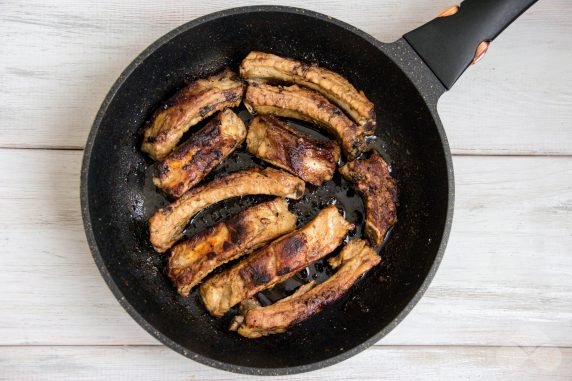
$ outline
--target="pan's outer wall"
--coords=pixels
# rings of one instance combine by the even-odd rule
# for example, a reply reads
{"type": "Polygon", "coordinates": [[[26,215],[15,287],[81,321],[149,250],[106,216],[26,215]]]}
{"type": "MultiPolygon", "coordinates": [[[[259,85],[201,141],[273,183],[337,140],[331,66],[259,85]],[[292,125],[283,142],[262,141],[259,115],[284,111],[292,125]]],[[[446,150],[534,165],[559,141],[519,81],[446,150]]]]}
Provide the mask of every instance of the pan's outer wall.
{"type": "Polygon", "coordinates": [[[415,305],[432,279],[444,252],[452,220],[454,187],[452,162],[446,137],[436,111],[436,103],[444,88],[402,39],[392,44],[383,44],[353,27],[324,15],[296,8],[266,6],[238,8],[209,15],[187,23],[158,40],[136,58],[115,83],[99,110],[86,145],[81,177],[81,202],[85,229],[89,245],[99,270],[119,302],[140,325],[162,342],[183,355],[210,366],[237,373],[271,375],[292,374],[318,369],[341,361],[369,347],[393,329],[415,305]],[[181,307],[173,288],[161,271],[164,260],[151,250],[145,238],[144,183],[140,169],[149,165],[134,143],[138,141],[137,131],[161,101],[189,80],[216,72],[227,65],[236,66],[249,51],[256,49],[316,62],[339,72],[367,94],[378,107],[378,133],[400,184],[399,221],[382,251],[383,263],[354,288],[345,300],[286,334],[255,340],[248,340],[212,327],[212,319],[199,311],[195,314],[181,307]]]}

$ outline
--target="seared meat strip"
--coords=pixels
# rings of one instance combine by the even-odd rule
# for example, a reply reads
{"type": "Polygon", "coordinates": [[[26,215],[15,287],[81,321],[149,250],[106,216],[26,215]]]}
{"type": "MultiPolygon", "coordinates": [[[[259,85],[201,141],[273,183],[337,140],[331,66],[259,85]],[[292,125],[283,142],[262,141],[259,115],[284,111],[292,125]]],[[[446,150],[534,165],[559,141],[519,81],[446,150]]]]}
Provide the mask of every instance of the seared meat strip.
{"type": "Polygon", "coordinates": [[[320,93],[342,109],[359,125],[367,125],[374,129],[376,118],[373,103],[342,76],[330,70],[317,66],[267,53],[254,51],[249,53],[240,66],[240,75],[247,80],[274,81],[290,82],[310,88],[320,93]]]}
{"type": "Polygon", "coordinates": [[[313,281],[302,286],[292,295],[266,307],[257,306],[252,303],[246,304],[239,315],[235,317],[229,329],[237,331],[241,335],[248,338],[257,338],[268,335],[285,332],[287,328],[300,322],[318,313],[344,295],[363,274],[379,263],[381,259],[367,244],[365,240],[353,240],[348,243],[337,257],[332,258],[327,262],[338,271],[323,283],[316,285],[313,281]]]}
{"type": "Polygon", "coordinates": [[[315,91],[310,90],[294,85],[286,87],[282,86],[273,86],[261,83],[251,83],[247,88],[244,104],[251,113],[270,114],[312,122],[326,128],[339,142],[348,160],[352,160],[366,149],[365,137],[372,134],[374,130],[369,126],[355,125],[341,110],[315,91]]]}
{"type": "Polygon", "coordinates": [[[155,169],[154,184],[170,196],[176,199],[199,182],[242,143],[246,136],[246,128],[242,120],[230,109],[226,109],[213,118],[209,123],[167,156],[162,162],[157,164],[155,169]]]}
{"type": "Polygon", "coordinates": [[[149,220],[150,240],[154,248],[159,252],[163,252],[167,250],[182,237],[184,229],[191,218],[202,209],[226,199],[246,195],[272,195],[298,199],[302,197],[305,189],[305,183],[300,179],[283,171],[269,168],[265,169],[252,168],[247,170],[236,172],[214,180],[201,186],[191,189],[174,202],[167,206],[158,210],[149,220]]]}
{"type": "Polygon", "coordinates": [[[288,204],[282,197],[277,199],[250,207],[242,212],[199,233],[173,247],[169,259],[168,274],[182,296],[188,296],[190,290],[213,270],[223,264],[250,252],[275,238],[294,230],[296,223],[296,216],[288,211],[288,204]]]}
{"type": "Polygon", "coordinates": [[[397,222],[397,198],[398,192],[396,182],[391,176],[388,165],[383,159],[377,151],[373,151],[369,159],[357,160],[348,163],[338,170],[346,179],[354,184],[364,200],[366,212],[365,227],[365,232],[370,241],[373,246],[378,246],[382,243],[387,232],[392,225],[397,222]]]}
{"type": "Polygon", "coordinates": [[[203,79],[199,79],[181,90],[168,102],[166,108],[162,107],[156,111],[151,122],[144,130],[144,139],[141,149],[156,160],[161,160],[173,150],[185,132],[191,127],[218,111],[222,110],[227,107],[235,107],[240,104],[244,90],[244,85],[238,76],[229,69],[225,69],[222,73],[203,79]]]}
{"type": "Polygon", "coordinates": [[[331,179],[335,170],[340,157],[340,150],[338,145],[331,141],[320,141],[305,135],[301,134],[274,116],[257,116],[251,120],[247,137],[247,145],[248,151],[259,158],[297,175],[304,180],[314,185],[319,185],[326,181],[331,179]]]}
{"type": "Polygon", "coordinates": [[[354,227],[342,217],[335,206],[331,205],[322,210],[310,223],[260,249],[230,269],[215,276],[206,281],[200,288],[200,293],[204,304],[211,315],[220,317],[236,304],[292,276],[299,271],[333,251],[336,247],[340,245],[347,232],[354,227]]]}

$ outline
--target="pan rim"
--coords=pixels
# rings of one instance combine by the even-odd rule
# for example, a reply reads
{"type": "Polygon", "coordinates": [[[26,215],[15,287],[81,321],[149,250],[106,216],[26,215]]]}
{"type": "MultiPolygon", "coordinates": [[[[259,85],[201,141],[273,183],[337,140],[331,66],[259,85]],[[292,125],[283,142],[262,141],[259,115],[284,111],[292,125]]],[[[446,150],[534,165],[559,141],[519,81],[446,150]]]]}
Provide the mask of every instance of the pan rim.
{"type": "MultiPolygon", "coordinates": [[[[394,329],[409,313],[419,301],[432,281],[444,254],[452,224],[454,204],[454,179],[452,158],[446,135],[436,109],[436,102],[425,102],[435,122],[444,151],[447,169],[448,193],[447,210],[443,232],[435,258],[425,278],[413,297],[396,317],[381,330],[360,344],[329,358],[308,364],[285,367],[274,367],[262,368],[231,364],[192,352],[155,329],[131,304],[124,296],[106,266],[99,250],[91,222],[89,206],[88,176],[93,146],[102,121],[110,105],[125,81],[141,63],[158,49],[181,33],[200,25],[225,16],[257,12],[276,12],[300,14],[332,23],[357,35],[384,52],[392,60],[391,55],[386,53],[384,47],[390,45],[379,41],[365,32],[347,23],[320,13],[296,7],[264,5],[231,8],[209,14],[190,21],[172,30],[155,41],[136,57],[119,76],[107,94],[98,111],[89,133],[82,160],[80,191],[80,199],[84,229],[90,251],[102,277],[118,302],[140,326],[166,346],[186,357],[211,367],[231,372],[252,375],[291,375],[316,370],[333,365],[349,358],[370,347],[394,329]]],[[[424,94],[418,82],[408,76],[420,94],[424,94]]],[[[404,68],[394,61],[402,70],[404,68]]]]}

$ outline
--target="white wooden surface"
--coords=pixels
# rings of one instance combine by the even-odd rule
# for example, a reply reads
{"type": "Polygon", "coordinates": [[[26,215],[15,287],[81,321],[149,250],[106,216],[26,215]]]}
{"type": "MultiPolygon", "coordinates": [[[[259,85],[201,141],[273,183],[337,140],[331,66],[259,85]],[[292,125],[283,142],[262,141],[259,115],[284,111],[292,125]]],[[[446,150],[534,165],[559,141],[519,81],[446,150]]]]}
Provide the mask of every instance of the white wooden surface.
{"type": "MultiPolygon", "coordinates": [[[[449,246],[440,270],[424,298],[404,322],[376,346],[347,361],[327,369],[291,378],[319,380],[344,379],[572,379],[572,69],[572,3],[568,0],[542,0],[499,37],[483,61],[468,70],[455,87],[441,99],[439,107],[454,153],[457,187],[455,220],[449,246]]],[[[111,84],[133,57],[162,34],[197,16],[228,7],[227,1],[98,1],[90,4],[78,1],[5,1],[0,2],[0,205],[0,379],[245,379],[200,365],[166,349],[135,324],[119,306],[101,279],[85,243],[79,207],[79,169],[83,146],[97,108],[111,84]]],[[[450,4],[446,0],[378,1],[307,0],[282,2],[326,13],[360,27],[382,41],[391,41],[432,17],[443,6],[450,4]]],[[[256,4],[248,1],[234,1],[233,6],[256,4]]]]}
{"type": "MultiPolygon", "coordinates": [[[[572,363],[563,361],[572,355],[572,348],[536,347],[459,347],[421,346],[417,347],[387,346],[376,346],[342,363],[321,370],[288,377],[273,377],[272,380],[297,380],[301,381],[346,380],[350,378],[354,380],[430,380],[441,381],[445,379],[458,380],[462,379],[479,380],[512,379],[521,381],[556,380],[569,380],[572,373],[572,363]]],[[[203,380],[210,379],[234,381],[239,380],[268,380],[269,378],[243,376],[199,366],[190,361],[183,361],[179,355],[166,348],[157,346],[121,347],[65,347],[27,347],[5,347],[6,356],[0,359],[0,365],[10,368],[4,379],[17,381],[34,379],[43,380],[57,380],[68,379],[72,373],[74,380],[114,379],[161,380],[203,380]]]]}
{"type": "MultiPolygon", "coordinates": [[[[2,66],[0,101],[0,146],[82,148],[95,114],[108,89],[131,60],[153,41],[180,24],[204,14],[234,6],[258,4],[265,1],[185,0],[164,2],[134,0],[85,2],[77,0],[62,0],[50,4],[45,0],[2,0],[0,4],[0,26],[2,66]]],[[[451,92],[443,97],[439,106],[454,152],[486,154],[572,154],[572,136],[565,130],[572,125],[572,72],[569,68],[572,57],[572,2],[568,0],[543,0],[533,7],[495,41],[485,59],[468,71],[451,92]]],[[[371,0],[367,1],[329,0],[289,0],[281,4],[304,7],[325,13],[361,28],[382,41],[391,42],[409,30],[429,20],[443,7],[451,4],[453,0],[371,0]]]]}

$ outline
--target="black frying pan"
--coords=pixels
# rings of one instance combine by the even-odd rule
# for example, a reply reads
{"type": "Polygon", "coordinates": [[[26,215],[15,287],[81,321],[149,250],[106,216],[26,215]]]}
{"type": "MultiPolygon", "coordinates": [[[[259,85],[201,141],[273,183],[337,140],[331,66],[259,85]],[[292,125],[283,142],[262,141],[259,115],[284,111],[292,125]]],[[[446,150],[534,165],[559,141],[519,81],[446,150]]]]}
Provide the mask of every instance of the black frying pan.
{"type": "MultiPolygon", "coordinates": [[[[378,341],[402,320],[418,301],[433,277],[444,252],[453,214],[454,179],[450,150],[435,107],[440,95],[450,88],[474,58],[478,44],[491,40],[532,4],[534,0],[466,0],[456,14],[436,19],[390,44],[381,43],[358,29],[324,15],[300,9],[270,6],[237,8],[212,14],[192,21],[167,34],[149,47],[126,69],[109,92],[96,118],[86,146],[81,179],[81,201],[87,240],[100,271],[119,302],[140,325],[166,345],[186,356],[207,365],[235,372],[267,375],[303,372],[327,366],[352,356],[378,341]],[[366,275],[344,298],[316,316],[282,334],[254,340],[245,339],[227,330],[231,314],[216,320],[207,314],[195,292],[187,298],[179,297],[164,273],[166,258],[152,250],[148,241],[147,218],[167,201],[153,188],[150,178],[152,163],[139,149],[141,141],[138,131],[162,102],[189,81],[213,74],[228,65],[235,69],[250,50],[266,51],[319,64],[342,74],[375,103],[378,123],[376,146],[391,164],[400,188],[399,220],[381,250],[382,264],[366,275]]],[[[291,203],[291,209],[297,213],[300,225],[306,222],[323,206],[334,201],[350,221],[361,223],[363,219],[363,203],[349,185],[338,176],[320,188],[309,187],[303,201],[291,203]]],[[[194,219],[188,229],[189,235],[264,198],[244,197],[227,201],[206,210],[194,219]]],[[[292,292],[293,288],[311,278],[324,279],[329,275],[329,268],[320,262],[259,297],[266,304],[292,292]]],[[[225,173],[263,163],[253,160],[241,147],[206,180],[225,173]]],[[[313,126],[293,121],[298,128],[315,133],[313,126]]],[[[360,227],[353,235],[362,234],[360,227]]],[[[240,115],[249,118],[243,109],[240,115]]]]}

